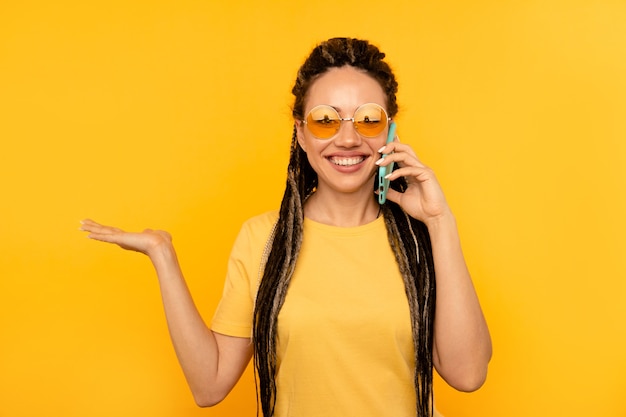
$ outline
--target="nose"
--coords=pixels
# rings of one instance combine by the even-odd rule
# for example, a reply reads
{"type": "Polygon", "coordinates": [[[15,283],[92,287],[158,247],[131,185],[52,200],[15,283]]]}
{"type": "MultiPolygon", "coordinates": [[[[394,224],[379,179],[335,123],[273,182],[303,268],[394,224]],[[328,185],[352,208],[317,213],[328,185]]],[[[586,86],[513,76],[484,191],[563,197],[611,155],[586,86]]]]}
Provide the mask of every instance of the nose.
{"type": "Polygon", "coordinates": [[[334,141],[337,146],[349,148],[349,147],[360,146],[362,139],[355,127],[351,119],[343,119],[338,132],[334,139],[334,141]]]}

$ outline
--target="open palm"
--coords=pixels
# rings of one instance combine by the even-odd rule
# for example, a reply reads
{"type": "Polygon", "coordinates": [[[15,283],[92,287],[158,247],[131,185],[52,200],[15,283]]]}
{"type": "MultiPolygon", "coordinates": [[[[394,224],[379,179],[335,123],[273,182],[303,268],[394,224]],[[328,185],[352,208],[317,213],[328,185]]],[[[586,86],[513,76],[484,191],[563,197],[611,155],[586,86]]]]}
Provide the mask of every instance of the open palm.
{"type": "Polygon", "coordinates": [[[165,244],[171,244],[172,239],[170,233],[160,230],[145,229],[143,232],[136,233],[130,232],[126,232],[118,228],[102,225],[90,219],[86,219],[81,222],[81,230],[89,232],[88,238],[109,243],[116,244],[124,249],[139,252],[151,256],[155,250],[165,244]]]}

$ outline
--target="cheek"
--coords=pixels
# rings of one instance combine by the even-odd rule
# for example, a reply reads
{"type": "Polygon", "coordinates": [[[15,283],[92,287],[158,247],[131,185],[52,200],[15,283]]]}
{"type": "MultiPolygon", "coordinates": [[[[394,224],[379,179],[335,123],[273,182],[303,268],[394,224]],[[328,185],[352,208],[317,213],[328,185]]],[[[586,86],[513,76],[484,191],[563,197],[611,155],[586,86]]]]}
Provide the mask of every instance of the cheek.
{"type": "Polygon", "coordinates": [[[328,144],[320,141],[309,136],[303,138],[303,141],[301,147],[307,152],[308,158],[311,159],[320,158],[325,148],[328,144]]]}
{"type": "Polygon", "coordinates": [[[374,150],[376,152],[384,146],[386,145],[387,136],[386,132],[385,134],[380,136],[381,137],[376,138],[371,142],[371,146],[374,150]]]}

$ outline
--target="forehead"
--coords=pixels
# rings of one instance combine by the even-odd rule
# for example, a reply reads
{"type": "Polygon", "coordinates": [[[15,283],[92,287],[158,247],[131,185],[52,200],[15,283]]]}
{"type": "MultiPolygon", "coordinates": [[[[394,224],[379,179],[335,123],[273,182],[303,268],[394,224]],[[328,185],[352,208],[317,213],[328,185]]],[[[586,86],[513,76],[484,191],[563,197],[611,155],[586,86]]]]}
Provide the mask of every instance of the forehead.
{"type": "Polygon", "coordinates": [[[338,68],[332,68],[320,76],[310,85],[305,103],[305,112],[318,105],[323,104],[330,105],[341,111],[352,112],[362,104],[372,102],[380,105],[386,108],[386,97],[384,92],[378,81],[364,71],[350,66],[346,66],[338,68]]]}

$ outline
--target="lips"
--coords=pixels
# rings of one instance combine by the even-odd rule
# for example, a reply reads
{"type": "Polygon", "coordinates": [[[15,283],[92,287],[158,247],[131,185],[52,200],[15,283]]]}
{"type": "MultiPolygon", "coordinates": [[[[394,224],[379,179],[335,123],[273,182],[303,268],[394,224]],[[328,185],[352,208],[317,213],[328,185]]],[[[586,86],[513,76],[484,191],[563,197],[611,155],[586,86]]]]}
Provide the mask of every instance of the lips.
{"type": "Polygon", "coordinates": [[[342,157],[332,156],[334,157],[329,157],[328,160],[332,163],[336,165],[343,166],[351,166],[359,164],[365,160],[365,157],[361,156],[347,157],[342,157]]]}

